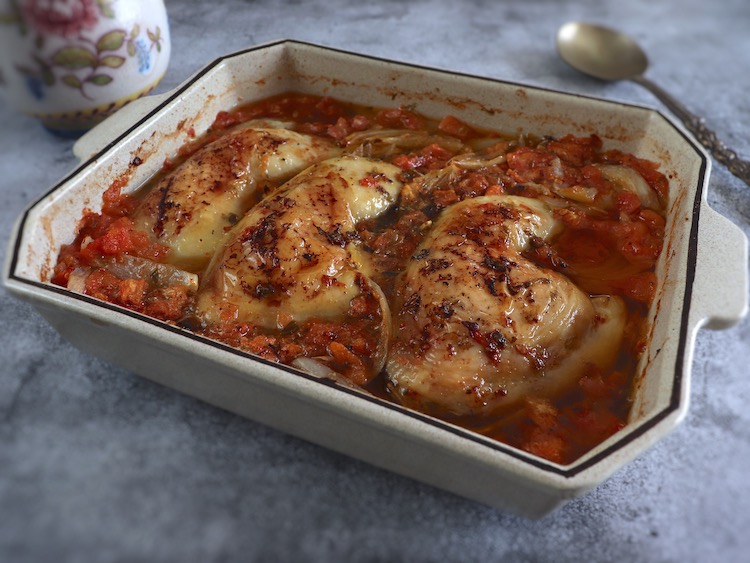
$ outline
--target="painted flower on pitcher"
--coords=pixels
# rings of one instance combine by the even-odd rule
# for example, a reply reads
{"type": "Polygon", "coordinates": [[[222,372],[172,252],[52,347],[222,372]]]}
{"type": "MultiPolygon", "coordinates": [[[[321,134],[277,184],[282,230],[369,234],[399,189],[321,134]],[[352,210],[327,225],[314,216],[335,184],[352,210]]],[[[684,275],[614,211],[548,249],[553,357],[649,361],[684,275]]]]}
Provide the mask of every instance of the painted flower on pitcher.
{"type": "Polygon", "coordinates": [[[21,10],[27,22],[39,31],[44,33],[66,37],[76,37],[86,30],[96,26],[100,14],[101,8],[96,0],[21,0],[21,10]]]}
{"type": "Polygon", "coordinates": [[[150,51],[146,42],[143,38],[138,38],[135,42],[136,55],[138,59],[138,70],[141,74],[145,74],[149,72],[151,68],[151,56],[150,51]]]}
{"type": "Polygon", "coordinates": [[[44,89],[44,85],[42,81],[39,77],[35,76],[26,76],[26,86],[28,90],[35,99],[39,100],[43,99],[45,94],[44,89]]]}

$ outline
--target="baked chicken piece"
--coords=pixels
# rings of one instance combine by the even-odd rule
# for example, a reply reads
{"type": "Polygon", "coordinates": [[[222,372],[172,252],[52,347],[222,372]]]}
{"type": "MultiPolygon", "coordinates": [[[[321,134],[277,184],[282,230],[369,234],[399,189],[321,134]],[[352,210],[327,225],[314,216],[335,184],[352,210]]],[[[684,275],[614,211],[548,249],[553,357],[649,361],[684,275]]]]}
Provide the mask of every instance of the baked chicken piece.
{"type": "Polygon", "coordinates": [[[498,194],[466,200],[444,210],[399,279],[393,312],[392,344],[386,364],[389,389],[396,401],[438,416],[501,415],[510,414],[522,406],[525,398],[551,396],[576,383],[587,363],[608,367],[617,356],[626,317],[624,304],[619,297],[604,296],[590,297],[563,275],[536,265],[521,254],[535,241],[552,237],[559,227],[550,209],[540,200],[498,194]]]}
{"type": "Polygon", "coordinates": [[[136,228],[152,234],[158,242],[170,248],[170,263],[188,270],[199,271],[207,264],[217,247],[224,239],[227,232],[258,199],[264,190],[274,188],[315,162],[340,154],[340,149],[322,138],[301,134],[285,128],[288,124],[264,120],[244,123],[196,152],[154,187],[140,205],[133,217],[136,228]]]}
{"type": "Polygon", "coordinates": [[[357,243],[356,225],[361,221],[379,216],[395,202],[402,185],[399,179],[400,168],[384,162],[356,156],[342,156],[315,164],[289,181],[249,211],[233,230],[230,238],[211,261],[197,298],[196,313],[205,325],[229,322],[248,322],[267,329],[281,330],[293,323],[300,324],[312,319],[336,319],[347,314],[355,298],[362,297],[376,302],[381,324],[377,357],[372,360],[372,375],[380,371],[384,362],[390,326],[390,310],[381,289],[370,277],[371,271],[367,253],[362,251],[357,243]]]}

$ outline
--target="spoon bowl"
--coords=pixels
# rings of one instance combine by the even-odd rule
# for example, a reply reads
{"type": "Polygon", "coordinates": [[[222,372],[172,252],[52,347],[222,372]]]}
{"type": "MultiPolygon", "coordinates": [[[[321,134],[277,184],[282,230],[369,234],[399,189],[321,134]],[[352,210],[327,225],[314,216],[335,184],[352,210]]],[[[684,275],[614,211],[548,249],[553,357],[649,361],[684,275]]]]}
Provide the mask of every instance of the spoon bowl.
{"type": "Polygon", "coordinates": [[[591,24],[576,22],[570,22],[561,27],[557,36],[557,49],[563,60],[573,67],[589,75],[605,80],[620,80],[642,75],[648,67],[648,59],[637,43],[627,35],[611,29],[591,24]]]}
{"type": "Polygon", "coordinates": [[[730,172],[750,185],[750,161],[741,158],[718,139],[714,131],[707,126],[704,119],[693,114],[670,94],[644,76],[648,66],[648,58],[638,44],[630,37],[613,29],[593,24],[578,22],[568,22],[559,29],[556,40],[557,49],[561,58],[572,67],[585,74],[604,80],[621,80],[628,79],[641,85],[649,90],[671,111],[682,121],[685,126],[705,148],[709,150],[715,159],[726,166],[730,172]]]}

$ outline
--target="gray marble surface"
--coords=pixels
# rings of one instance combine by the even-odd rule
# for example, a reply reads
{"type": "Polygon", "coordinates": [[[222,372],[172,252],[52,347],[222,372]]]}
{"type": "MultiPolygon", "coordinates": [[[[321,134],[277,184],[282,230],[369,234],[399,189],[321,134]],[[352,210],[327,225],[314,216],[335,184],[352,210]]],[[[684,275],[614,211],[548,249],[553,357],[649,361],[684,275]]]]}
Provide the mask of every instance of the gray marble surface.
{"type": "MultiPolygon", "coordinates": [[[[180,395],[79,352],[62,339],[31,308],[0,291],[0,562],[54,561],[348,561],[750,561],[750,320],[722,332],[699,332],[693,367],[690,411],[682,426],[596,489],[540,521],[530,521],[468,501],[334,453],[180,395]]],[[[575,18],[627,29],[644,45],[652,62],[648,75],[706,118],[728,144],[750,158],[750,3],[746,0],[570,0],[529,0],[518,2],[415,0],[359,3],[340,0],[222,1],[168,0],[174,55],[159,92],[171,89],[218,55],[270,40],[294,38],[405,61],[661,107],[649,93],[632,83],[605,84],[576,74],[556,58],[553,40],[558,25],[575,18]]],[[[35,122],[0,104],[0,251],[4,260],[12,224],[26,205],[76,166],[71,141],[50,136],[35,122]]],[[[713,207],[750,233],[750,188],[715,164],[708,198],[713,207]]]]}

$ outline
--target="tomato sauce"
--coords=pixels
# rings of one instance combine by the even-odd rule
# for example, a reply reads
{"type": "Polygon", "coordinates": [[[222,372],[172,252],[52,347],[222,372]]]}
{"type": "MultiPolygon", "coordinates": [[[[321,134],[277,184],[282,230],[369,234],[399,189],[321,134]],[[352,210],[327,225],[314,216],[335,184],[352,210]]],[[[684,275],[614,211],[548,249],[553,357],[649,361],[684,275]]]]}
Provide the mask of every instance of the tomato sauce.
{"type": "MultiPolygon", "coordinates": [[[[538,241],[524,255],[541,266],[563,273],[587,293],[619,295],[628,305],[629,316],[620,355],[613,369],[603,372],[584,364],[576,389],[553,399],[529,398],[522,414],[502,419],[463,417],[448,420],[555,462],[569,463],[626,425],[631,386],[647,332],[644,316],[658,286],[654,268],[662,248],[665,224],[663,205],[656,209],[644,205],[636,192],[620,189],[602,171],[602,165],[620,165],[634,169],[663,203],[668,198],[668,182],[656,164],[616,150],[605,150],[599,136],[548,138],[516,137],[476,128],[451,115],[433,121],[410,108],[369,108],[325,97],[288,93],[218,114],[208,133],[190,142],[165,165],[165,172],[236,125],[251,119],[269,118],[295,122],[299,132],[325,137],[345,147],[349,136],[375,127],[425,133],[425,142],[396,148],[383,157],[400,168],[405,186],[396,206],[377,219],[357,225],[358,244],[370,255],[375,266],[374,280],[390,298],[395,280],[441,211],[470,197],[504,194],[548,198],[568,202],[555,208],[555,216],[564,228],[552,242],[538,241]],[[418,179],[442,170],[469,149],[482,156],[474,164],[458,167],[424,191],[418,179]]],[[[101,213],[88,212],[81,220],[76,240],[62,248],[52,281],[182,327],[277,362],[288,363],[298,356],[330,356],[338,373],[361,385],[376,339],[373,334],[380,322],[376,307],[365,299],[354,299],[345,317],[338,321],[315,320],[274,332],[246,322],[234,322],[230,309],[223,324],[203,328],[193,317],[194,289],[183,283],[163,283],[153,275],[127,277],[112,272],[111,264],[128,258],[168,266],[170,253],[152,234],[136,230],[129,216],[138,204],[138,196],[121,195],[122,182],[114,182],[104,193],[101,213]]],[[[376,396],[391,400],[382,375],[366,386],[376,396]]]]}

